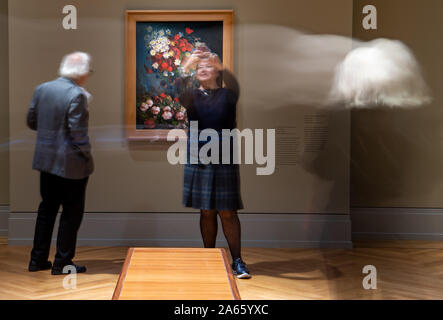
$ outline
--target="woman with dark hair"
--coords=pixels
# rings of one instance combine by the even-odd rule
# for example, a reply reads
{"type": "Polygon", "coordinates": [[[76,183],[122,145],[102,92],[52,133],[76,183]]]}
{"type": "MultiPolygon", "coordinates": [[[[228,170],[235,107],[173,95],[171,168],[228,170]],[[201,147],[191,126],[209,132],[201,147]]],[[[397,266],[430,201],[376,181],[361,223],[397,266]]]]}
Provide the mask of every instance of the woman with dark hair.
{"type": "MultiPolygon", "coordinates": [[[[240,279],[250,278],[250,274],[241,256],[241,228],[237,210],[243,209],[240,191],[239,165],[232,162],[223,165],[221,159],[218,164],[211,163],[207,164],[192,164],[188,161],[184,170],[183,203],[186,207],[200,209],[200,228],[204,246],[208,248],[215,248],[218,225],[217,214],[220,216],[225,237],[228,243],[233,262],[232,265],[233,273],[240,279]]],[[[196,68],[196,78],[199,83],[199,88],[187,88],[180,96],[180,101],[187,111],[188,122],[197,121],[199,131],[206,129],[215,129],[221,138],[223,129],[236,129],[236,106],[239,95],[239,85],[232,73],[224,69],[217,55],[198,49],[190,56],[183,69],[188,72],[190,68],[196,68]],[[227,87],[221,88],[219,76],[222,76],[227,87]]],[[[188,160],[190,151],[190,137],[188,133],[188,160]]],[[[222,144],[220,138],[219,142],[220,150],[220,160],[222,157],[221,149],[222,144]]],[[[197,141],[200,149],[202,143],[197,141]]],[[[231,156],[232,154],[232,138],[231,140],[231,156]]]]}

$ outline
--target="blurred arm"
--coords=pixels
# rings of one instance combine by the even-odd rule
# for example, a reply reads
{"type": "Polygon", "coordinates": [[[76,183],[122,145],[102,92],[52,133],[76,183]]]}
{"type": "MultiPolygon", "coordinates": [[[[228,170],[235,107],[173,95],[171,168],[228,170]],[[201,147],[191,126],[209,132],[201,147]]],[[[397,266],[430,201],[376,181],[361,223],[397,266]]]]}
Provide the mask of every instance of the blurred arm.
{"type": "Polygon", "coordinates": [[[236,102],[237,101],[240,94],[240,89],[239,84],[237,80],[233,74],[228,69],[224,68],[223,71],[223,80],[227,89],[231,90],[236,102]]]}
{"type": "Polygon", "coordinates": [[[27,126],[32,130],[37,130],[38,111],[37,110],[39,94],[39,87],[34,90],[34,92],[33,97],[28,110],[27,115],[27,126]]]}

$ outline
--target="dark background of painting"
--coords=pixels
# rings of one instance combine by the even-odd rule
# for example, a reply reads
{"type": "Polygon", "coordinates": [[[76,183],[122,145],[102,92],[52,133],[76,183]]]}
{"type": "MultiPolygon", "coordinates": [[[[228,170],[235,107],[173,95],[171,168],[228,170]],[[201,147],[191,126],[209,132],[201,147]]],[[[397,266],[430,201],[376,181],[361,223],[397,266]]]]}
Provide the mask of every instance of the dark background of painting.
{"type": "MultiPolygon", "coordinates": [[[[205,43],[208,48],[222,59],[223,47],[223,23],[220,21],[209,21],[207,22],[137,22],[136,27],[136,56],[137,80],[136,84],[137,90],[137,102],[139,102],[142,95],[147,93],[157,95],[163,92],[173,97],[178,97],[180,90],[173,81],[169,81],[163,76],[155,71],[151,74],[146,73],[145,65],[150,68],[152,64],[150,51],[146,46],[145,36],[148,34],[147,27],[150,26],[156,31],[170,29],[172,37],[180,32],[184,33],[184,37],[189,38],[184,29],[189,28],[195,31],[189,35],[200,39],[199,41],[205,43]],[[161,84],[162,80],[167,82],[167,86],[165,89],[161,84]]],[[[137,129],[145,129],[144,125],[137,120],[137,129]]]]}

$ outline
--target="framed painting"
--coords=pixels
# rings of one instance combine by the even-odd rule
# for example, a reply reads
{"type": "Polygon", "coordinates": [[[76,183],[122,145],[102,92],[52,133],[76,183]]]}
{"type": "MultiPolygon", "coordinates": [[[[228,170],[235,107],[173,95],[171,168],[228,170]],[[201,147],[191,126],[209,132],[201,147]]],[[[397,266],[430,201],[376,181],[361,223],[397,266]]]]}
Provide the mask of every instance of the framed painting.
{"type": "MultiPolygon", "coordinates": [[[[219,56],[222,62],[228,69],[233,70],[233,10],[163,11],[154,10],[142,11],[126,10],[126,72],[125,109],[126,139],[134,140],[167,141],[169,129],[187,129],[186,109],[180,104],[179,97],[182,88],[180,79],[185,76],[182,66],[195,49],[203,46],[219,56]]],[[[197,84],[195,79],[192,83],[197,84]]]]}

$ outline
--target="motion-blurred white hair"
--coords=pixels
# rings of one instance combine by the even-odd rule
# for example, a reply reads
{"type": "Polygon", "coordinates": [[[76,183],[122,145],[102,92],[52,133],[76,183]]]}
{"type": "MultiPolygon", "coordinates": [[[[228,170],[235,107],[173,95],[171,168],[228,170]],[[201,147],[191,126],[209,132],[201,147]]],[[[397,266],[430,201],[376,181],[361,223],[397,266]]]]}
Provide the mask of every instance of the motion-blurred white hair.
{"type": "Polygon", "coordinates": [[[84,52],[74,52],[63,57],[59,70],[59,74],[60,76],[72,79],[76,79],[89,73],[90,71],[90,64],[91,58],[89,54],[84,52]]]}
{"type": "Polygon", "coordinates": [[[430,93],[422,74],[421,69],[413,53],[406,45],[399,41],[386,39],[378,39],[365,43],[360,43],[357,48],[351,51],[337,68],[331,92],[331,102],[344,102],[348,107],[363,108],[373,105],[409,108],[429,104],[432,100],[430,93]]]}
{"type": "Polygon", "coordinates": [[[243,40],[240,44],[242,70],[243,96],[247,98],[254,111],[260,108],[264,110],[283,108],[291,105],[316,107],[331,110],[380,107],[387,108],[412,108],[428,105],[432,100],[431,93],[425,81],[418,61],[409,47],[397,40],[381,39],[365,42],[345,36],[323,34],[307,34],[291,28],[273,25],[254,25],[250,24],[238,27],[243,40]],[[266,39],[265,47],[262,39],[266,39]]]}

